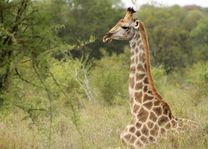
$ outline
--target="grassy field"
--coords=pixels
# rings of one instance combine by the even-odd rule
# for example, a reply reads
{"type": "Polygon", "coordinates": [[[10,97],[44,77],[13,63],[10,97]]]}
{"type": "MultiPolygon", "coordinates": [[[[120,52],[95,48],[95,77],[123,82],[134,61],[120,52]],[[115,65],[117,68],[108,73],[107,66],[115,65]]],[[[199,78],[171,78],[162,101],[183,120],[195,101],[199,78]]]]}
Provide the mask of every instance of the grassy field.
{"type": "MultiPolygon", "coordinates": [[[[90,149],[100,149],[115,148],[122,145],[119,139],[119,134],[128,123],[131,117],[128,102],[122,105],[103,106],[101,103],[90,103],[86,102],[80,110],[80,120],[78,125],[79,133],[69,118],[71,117],[64,114],[60,114],[55,116],[52,128],[50,147],[54,149],[62,148],[63,149],[77,149],[81,148],[90,149]]],[[[4,119],[0,123],[0,149],[30,149],[35,148],[41,149],[48,148],[49,143],[47,130],[48,120],[43,121],[38,124],[39,125],[31,124],[31,120],[25,119],[26,114],[20,110],[15,110],[15,113],[11,113],[4,119]]],[[[180,117],[188,118],[199,121],[207,130],[208,110],[207,106],[208,102],[207,97],[195,98],[197,94],[195,88],[190,88],[186,89],[182,88],[169,88],[164,85],[164,90],[162,93],[166,100],[170,105],[174,114],[180,117]]],[[[208,137],[207,133],[203,137],[199,132],[172,137],[167,140],[163,140],[157,145],[151,146],[148,148],[155,149],[208,149],[208,137]]]]}
{"type": "MultiPolygon", "coordinates": [[[[94,90],[94,100],[90,101],[84,93],[78,90],[77,86],[69,76],[73,71],[67,70],[75,65],[70,62],[69,64],[65,63],[60,65],[57,63],[51,66],[51,70],[59,83],[63,82],[65,87],[62,95],[57,87],[53,85],[50,78],[46,79],[46,82],[53,95],[53,101],[48,100],[45,91],[39,87],[36,88],[25,82],[12,77],[12,82],[16,82],[10,88],[10,92],[4,94],[8,99],[9,103],[14,103],[1,109],[0,118],[0,149],[91,149],[110,149],[120,147],[125,148],[121,143],[119,136],[121,132],[130,121],[131,117],[130,113],[127,89],[128,72],[127,67],[121,63],[125,57],[108,57],[98,62],[96,67],[89,73],[89,80],[92,92],[94,90]],[[70,92],[74,87],[79,94],[74,94],[74,92],[70,92]],[[69,99],[76,99],[78,102],[71,103],[69,99]],[[106,62],[112,66],[109,68],[106,62]],[[125,83],[122,79],[126,79],[125,83]],[[46,111],[49,107],[49,112],[46,111]],[[119,60],[120,62],[114,63],[119,60]]],[[[181,118],[186,118],[198,121],[203,127],[203,133],[198,131],[168,137],[168,139],[161,140],[158,144],[148,146],[148,149],[208,149],[208,100],[206,76],[207,74],[207,64],[199,63],[188,69],[183,70],[183,72],[174,72],[167,75],[161,67],[153,69],[154,78],[159,91],[171,108],[174,115],[181,118]]],[[[31,78],[29,71],[24,77],[31,78]]]]}

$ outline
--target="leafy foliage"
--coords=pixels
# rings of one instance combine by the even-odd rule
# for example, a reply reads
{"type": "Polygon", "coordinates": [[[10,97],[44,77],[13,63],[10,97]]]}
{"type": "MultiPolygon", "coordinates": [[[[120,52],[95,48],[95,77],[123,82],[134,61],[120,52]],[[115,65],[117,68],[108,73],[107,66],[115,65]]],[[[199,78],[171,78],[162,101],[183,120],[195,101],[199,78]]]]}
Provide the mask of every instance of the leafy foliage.
{"type": "Polygon", "coordinates": [[[138,18],[145,22],[147,28],[147,32],[149,36],[150,46],[152,50],[153,56],[153,61],[155,65],[163,64],[166,71],[168,72],[175,69],[182,68],[200,59],[201,60],[200,56],[204,56],[204,50],[195,50],[198,49],[202,49],[199,47],[203,47],[203,49],[207,49],[207,43],[197,37],[201,36],[201,38],[206,37],[206,29],[202,27],[198,27],[197,23],[198,24],[205,24],[199,22],[205,22],[207,17],[200,8],[196,7],[191,9],[186,8],[182,8],[178,6],[157,8],[159,7],[149,6],[148,5],[142,7],[138,13],[138,18]],[[202,41],[201,44],[197,44],[197,40],[202,41]],[[199,35],[201,31],[203,35],[199,35]],[[198,30],[197,28],[202,28],[198,30]]]}
{"type": "Polygon", "coordinates": [[[97,61],[96,66],[90,73],[90,79],[93,85],[96,90],[97,95],[97,99],[99,99],[105,101],[106,103],[111,105],[116,103],[119,104],[119,102],[127,101],[129,97],[125,96],[124,96],[128,90],[127,85],[128,87],[127,79],[128,81],[128,73],[127,73],[129,62],[128,58],[129,52],[125,49],[125,53],[118,56],[117,55],[109,56],[104,52],[105,54],[104,58],[100,59],[102,60],[97,61]]]}

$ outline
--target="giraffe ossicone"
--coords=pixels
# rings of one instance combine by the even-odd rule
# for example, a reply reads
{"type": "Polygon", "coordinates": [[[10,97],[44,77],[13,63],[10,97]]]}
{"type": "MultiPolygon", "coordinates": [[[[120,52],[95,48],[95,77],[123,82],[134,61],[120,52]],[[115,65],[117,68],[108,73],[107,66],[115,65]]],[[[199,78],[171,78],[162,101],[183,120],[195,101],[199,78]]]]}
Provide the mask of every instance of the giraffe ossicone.
{"type": "Polygon", "coordinates": [[[132,117],[130,124],[126,126],[125,130],[121,133],[120,137],[123,143],[128,147],[134,149],[140,149],[145,148],[145,146],[149,144],[156,143],[161,136],[165,135],[169,131],[182,132],[189,124],[189,127],[199,127],[198,123],[190,120],[180,119],[174,117],[169,106],[163,99],[157,91],[153,81],[151,73],[150,54],[147,35],[145,30],[144,23],[141,21],[133,18],[133,13],[135,13],[134,8],[128,8],[125,17],[118,22],[103,38],[103,42],[109,42],[114,39],[119,40],[129,40],[130,46],[131,47],[130,54],[129,92],[130,102],[130,106],[132,117]]]}

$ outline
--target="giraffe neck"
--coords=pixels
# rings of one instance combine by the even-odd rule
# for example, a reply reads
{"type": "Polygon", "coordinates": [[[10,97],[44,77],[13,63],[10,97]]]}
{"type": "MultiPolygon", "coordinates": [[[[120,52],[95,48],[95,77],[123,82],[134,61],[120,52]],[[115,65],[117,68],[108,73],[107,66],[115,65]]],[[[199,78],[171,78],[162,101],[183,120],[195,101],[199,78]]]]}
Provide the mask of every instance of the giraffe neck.
{"type": "Polygon", "coordinates": [[[148,99],[144,96],[153,97],[157,97],[158,100],[162,99],[160,95],[158,93],[154,85],[150,69],[150,55],[149,50],[146,33],[145,32],[144,26],[141,22],[139,30],[135,31],[135,33],[133,37],[130,41],[131,52],[130,57],[130,65],[129,84],[129,93],[131,101],[131,103],[132,107],[135,102],[139,104],[145,103],[144,99],[148,99]]]}
{"type": "Polygon", "coordinates": [[[189,132],[189,128],[198,128],[200,126],[196,122],[188,120],[180,119],[175,118],[172,114],[169,106],[162,98],[158,93],[154,85],[151,74],[150,63],[150,57],[148,44],[147,39],[145,32],[143,23],[141,23],[138,31],[136,31],[130,43],[131,49],[131,61],[129,79],[130,79],[129,83],[129,92],[131,100],[131,105],[132,119],[129,125],[127,125],[125,130],[121,134],[121,138],[124,143],[125,144],[132,149],[145,148],[145,146],[152,143],[156,143],[160,137],[165,136],[169,130],[177,132],[183,132],[183,130],[188,130],[189,132]],[[192,126],[190,127],[187,129],[187,126],[192,126]]]}

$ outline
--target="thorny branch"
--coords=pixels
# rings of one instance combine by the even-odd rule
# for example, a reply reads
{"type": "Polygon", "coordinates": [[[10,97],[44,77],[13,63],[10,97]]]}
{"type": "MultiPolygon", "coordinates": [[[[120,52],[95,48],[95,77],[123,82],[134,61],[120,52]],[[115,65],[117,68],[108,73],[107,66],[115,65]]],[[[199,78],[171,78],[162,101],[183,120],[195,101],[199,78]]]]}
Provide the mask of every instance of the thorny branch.
{"type": "Polygon", "coordinates": [[[87,78],[87,73],[85,69],[83,68],[82,67],[83,76],[84,74],[84,79],[83,80],[79,79],[77,70],[75,68],[75,78],[81,87],[84,91],[87,96],[88,100],[91,101],[95,101],[92,91],[90,90],[88,76],[87,78]]]}
{"type": "Polygon", "coordinates": [[[33,86],[40,88],[42,88],[42,87],[36,84],[29,81],[22,77],[22,76],[18,70],[19,69],[15,68],[16,75],[20,78],[19,79],[33,86]]]}
{"type": "Polygon", "coordinates": [[[52,132],[52,124],[53,120],[52,105],[52,99],[51,94],[52,94],[48,88],[47,87],[47,86],[41,76],[38,71],[38,69],[36,65],[35,60],[32,60],[32,67],[40,82],[43,86],[45,91],[46,91],[49,102],[49,112],[50,118],[49,116],[50,121],[49,132],[49,137],[48,135],[49,139],[49,144],[48,148],[50,149],[51,148],[52,132]]]}
{"type": "MultiPolygon", "coordinates": [[[[53,72],[52,74],[49,70],[49,73],[54,82],[59,88],[60,90],[67,99],[71,99],[70,98],[65,92],[62,88],[62,86],[56,79],[53,74],[53,72]]],[[[80,130],[77,122],[75,121],[72,122],[74,123],[79,134],[80,135],[82,144],[82,148],[84,148],[83,141],[84,143],[83,135],[82,137],[82,132],[80,130]]],[[[77,117],[76,110],[71,100],[70,102],[69,102],[73,113],[73,117],[76,118],[77,117]]]]}

